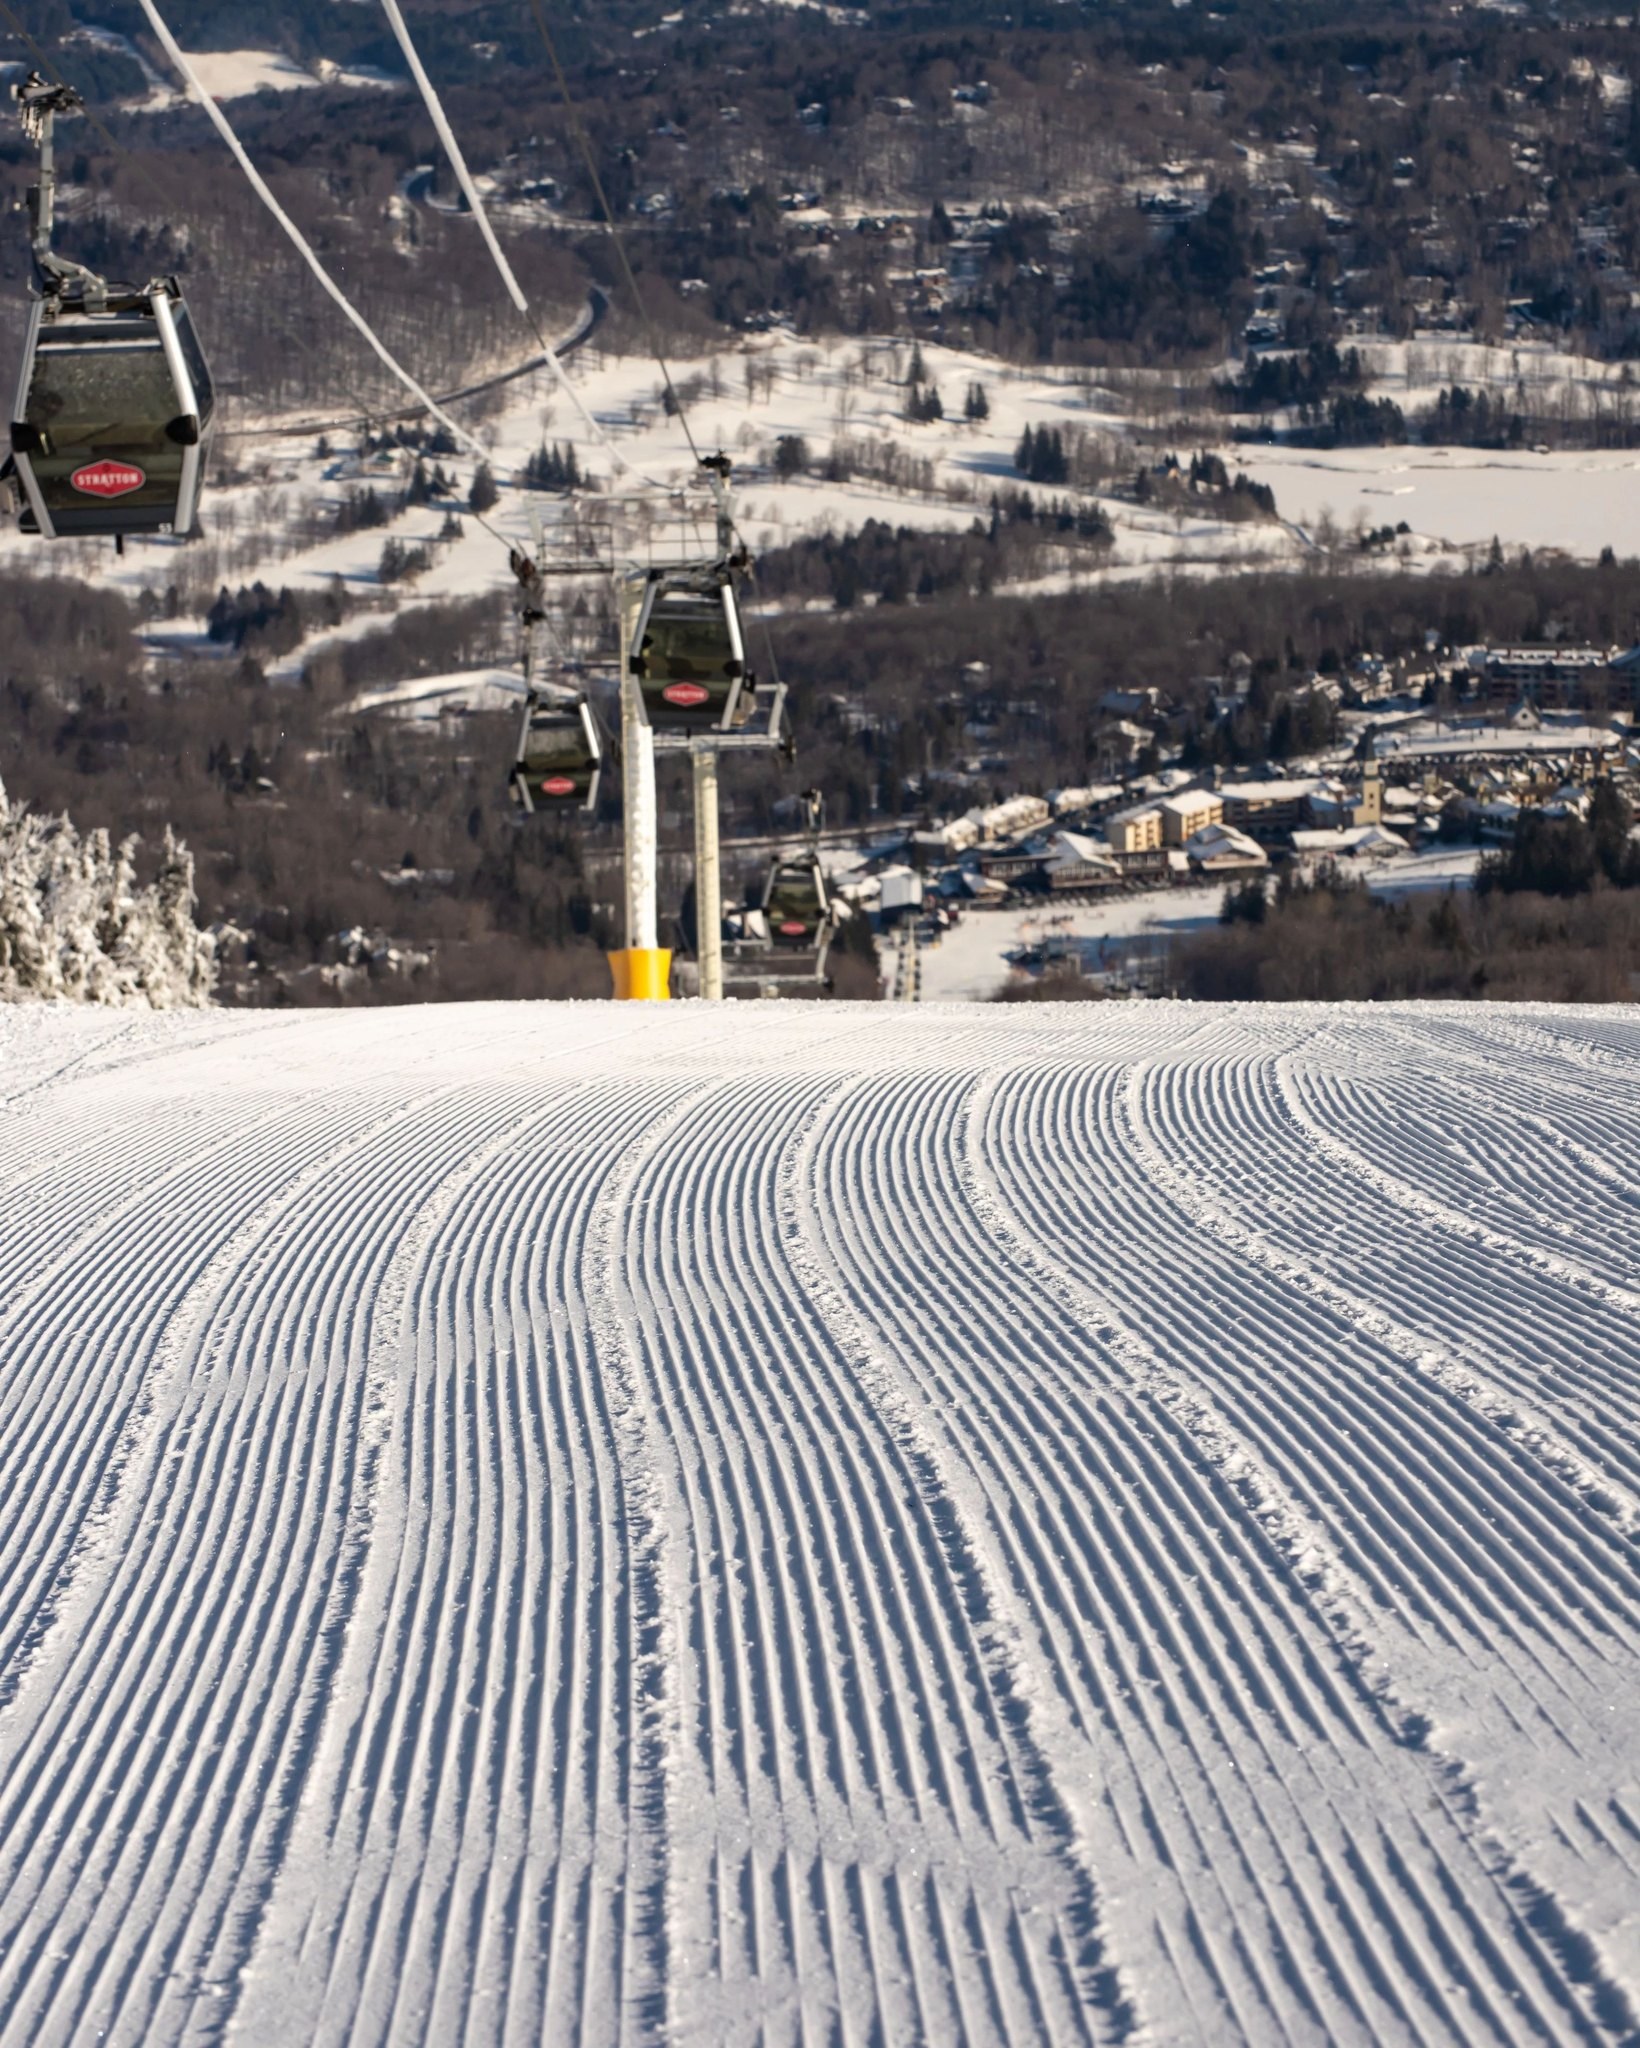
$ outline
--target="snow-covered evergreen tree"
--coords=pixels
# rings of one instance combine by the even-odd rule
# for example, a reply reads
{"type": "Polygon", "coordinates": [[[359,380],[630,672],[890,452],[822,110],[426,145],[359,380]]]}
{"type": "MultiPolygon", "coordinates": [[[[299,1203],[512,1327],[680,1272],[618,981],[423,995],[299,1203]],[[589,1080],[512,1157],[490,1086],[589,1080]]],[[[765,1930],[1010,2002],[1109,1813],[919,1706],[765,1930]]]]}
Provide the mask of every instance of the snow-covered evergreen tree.
{"type": "Polygon", "coordinates": [[[208,1005],[215,980],[214,941],[196,925],[192,857],[167,826],[158,874],[146,888],[136,881],[134,836],[114,848],[106,830],[95,830],[82,839],[66,816],[47,820],[11,803],[0,784],[0,1000],[53,999],[165,1009],[208,1005]]]}

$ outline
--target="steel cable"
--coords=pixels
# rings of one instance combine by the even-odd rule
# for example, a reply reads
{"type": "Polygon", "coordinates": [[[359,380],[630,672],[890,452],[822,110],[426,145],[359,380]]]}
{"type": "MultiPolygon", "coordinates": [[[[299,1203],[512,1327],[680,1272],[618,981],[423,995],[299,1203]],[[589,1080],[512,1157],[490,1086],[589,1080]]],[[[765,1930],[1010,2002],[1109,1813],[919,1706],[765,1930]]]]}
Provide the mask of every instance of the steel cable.
{"type": "Polygon", "coordinates": [[[188,56],[180,48],[153,0],[138,0],[144,14],[174,68],[189,87],[256,193],[320,284],[390,372],[449,433],[487,464],[490,455],[479,441],[456,422],[396,358],[333,277],[259,173],[216,101],[204,90],[188,56]]]}

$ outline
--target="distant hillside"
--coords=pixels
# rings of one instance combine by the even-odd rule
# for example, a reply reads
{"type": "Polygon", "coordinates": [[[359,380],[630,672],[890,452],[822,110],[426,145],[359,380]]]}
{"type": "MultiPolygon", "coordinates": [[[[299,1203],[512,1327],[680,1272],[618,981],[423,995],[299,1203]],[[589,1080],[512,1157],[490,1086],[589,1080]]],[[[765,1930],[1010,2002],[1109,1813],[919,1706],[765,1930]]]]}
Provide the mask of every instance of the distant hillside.
{"type": "MultiPolygon", "coordinates": [[[[753,331],[785,320],[805,332],[900,333],[1042,362],[1214,365],[1252,350],[1329,348],[1356,336],[1436,332],[1495,342],[1553,337],[1586,354],[1625,361],[1640,348],[1640,220],[1628,192],[1640,148],[1627,33],[1587,9],[1572,27],[1533,11],[1250,0],[1239,8],[1029,6],[1003,26],[979,4],[671,10],[649,2],[548,13],[607,193],[664,332],[753,331]]],[[[242,77],[278,80],[231,101],[233,117],[290,208],[331,255],[370,316],[402,341],[436,327],[442,361],[461,373],[514,344],[418,100],[378,9],[304,0],[270,9],[181,0],[171,16],[186,46],[265,57],[242,77]]],[[[68,132],[65,243],[84,259],[137,273],[179,267],[229,345],[238,389],[258,400],[376,389],[370,360],[319,318],[318,299],[229,170],[200,116],[167,102],[167,71],[132,0],[53,0],[36,21],[55,64],[99,106],[124,154],[114,159],[91,128],[68,132]]],[[[528,7],[447,2],[410,9],[414,27],[530,287],[550,304],[573,303],[588,276],[619,283],[591,180],[528,7]]],[[[1317,395],[1334,438],[1395,438],[1395,420],[1335,388],[1317,395]]],[[[0,341],[14,329],[25,255],[15,234],[0,252],[0,341]]],[[[20,199],[29,157],[16,130],[0,119],[0,205],[20,199]]],[[[1246,388],[1263,410],[1283,402],[1269,380],[1246,388]]],[[[29,54],[0,34],[0,60],[29,54]]]]}

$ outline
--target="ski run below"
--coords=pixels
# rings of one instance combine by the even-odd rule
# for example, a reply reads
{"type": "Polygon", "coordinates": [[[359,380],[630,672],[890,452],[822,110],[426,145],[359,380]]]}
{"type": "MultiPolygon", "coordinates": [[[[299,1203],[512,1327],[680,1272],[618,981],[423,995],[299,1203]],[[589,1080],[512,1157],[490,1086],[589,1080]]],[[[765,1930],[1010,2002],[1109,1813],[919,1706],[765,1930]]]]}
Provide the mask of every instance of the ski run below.
{"type": "Polygon", "coordinates": [[[1623,2042],[1640,2025],[1640,1014],[1487,1005],[1245,1008],[1115,1002],[1098,1006],[496,1005],[300,1015],[0,1009],[0,2041],[27,2043],[1077,2044],[1623,2042]]]}

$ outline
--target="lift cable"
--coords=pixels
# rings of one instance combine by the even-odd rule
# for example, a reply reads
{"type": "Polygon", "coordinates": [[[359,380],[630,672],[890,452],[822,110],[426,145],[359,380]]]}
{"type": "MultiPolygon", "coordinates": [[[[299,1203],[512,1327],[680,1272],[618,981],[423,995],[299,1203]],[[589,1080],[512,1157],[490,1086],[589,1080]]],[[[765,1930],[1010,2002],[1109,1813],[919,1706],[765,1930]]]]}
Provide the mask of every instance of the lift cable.
{"type": "Polygon", "coordinates": [[[187,55],[181,49],[152,0],[139,0],[143,13],[179,75],[185,80],[251,185],[320,284],[391,373],[450,434],[488,464],[489,453],[478,440],[452,419],[406,368],[400,364],[333,277],[258,172],[216,101],[204,90],[187,55]]]}
{"type": "MultiPolygon", "coordinates": [[[[146,162],[118,140],[80,94],[74,94],[86,119],[116,158],[129,164],[147,183],[168,218],[174,210],[173,199],[164,190],[146,162]]],[[[347,301],[337,300],[398,378],[425,403],[440,422],[477,452],[480,460],[488,462],[488,452],[460,429],[391,358],[347,301]]],[[[6,0],[0,0],[0,15],[31,54],[42,73],[67,86],[59,64],[55,64],[6,0]]],[[[275,202],[271,208],[333,298],[339,294],[275,202]]],[[[201,92],[196,78],[160,22],[155,18],[156,34],[179,61],[179,68],[214,117],[215,105],[201,92]]],[[[469,516],[511,556],[514,552],[513,542],[484,516],[469,509],[469,516]]],[[[271,199],[221,119],[216,120],[254,187],[271,199]]],[[[359,418],[368,425],[370,408],[359,405],[359,418]]],[[[299,334],[292,336],[306,352],[313,353],[299,334]]],[[[551,345],[543,344],[544,354],[552,355],[551,345]]]]}
{"type": "Polygon", "coordinates": [[[382,5],[468,205],[511,300],[530,327],[541,352],[561,388],[579,414],[591,435],[604,447],[617,471],[625,471],[630,467],[585,402],[542,331],[499,240],[437,92],[420,59],[397,0],[382,0],[382,5]]]}
{"type": "MultiPolygon", "coordinates": [[[[167,217],[175,211],[175,197],[164,190],[146,159],[121,142],[76,90],[81,113],[115,157],[129,166],[145,181],[167,217]]],[[[74,90],[60,63],[50,58],[6,0],[0,0],[0,16],[30,53],[40,70],[59,84],[74,90]]],[[[323,432],[382,417],[381,408],[366,404],[354,394],[355,414],[310,428],[275,431],[323,432]]],[[[531,373],[541,364],[531,360],[490,381],[502,381],[531,373]]],[[[565,344],[541,342],[541,352],[559,366],[558,349],[565,344]]],[[[288,336],[306,355],[315,353],[298,330],[288,336]]],[[[466,389],[447,394],[438,401],[442,407],[473,393],[466,389]]],[[[389,418],[409,418],[423,409],[419,405],[389,418]]],[[[227,429],[229,437],[236,433],[264,432],[260,429],[227,429]]]]}
{"type": "MultiPolygon", "coordinates": [[[[455,421],[388,349],[329,272],[256,169],[231,125],[204,87],[152,0],[139,2],[163,49],[235,158],[250,185],[320,284],[395,378],[454,437],[488,465],[490,452],[455,421]]],[[[631,471],[580,397],[539,329],[494,234],[462,154],[409,37],[395,0],[382,0],[457,174],[515,304],[530,322],[541,350],[585,420],[621,470],[631,471]]],[[[697,463],[701,457],[599,174],[588,136],[538,0],[531,0],[532,9],[630,292],[688,446],[697,463]]],[[[138,170],[169,216],[174,204],[147,164],[116,138],[99,116],[86,106],[85,117],[113,154],[138,170]]],[[[0,0],[0,14],[45,73],[61,74],[7,0],[0,0]]],[[[473,513],[476,523],[511,554],[515,545],[482,515],[473,513]]],[[[766,619],[762,623],[765,646],[778,674],[766,619]]],[[[655,488],[668,488],[646,477],[655,488]]]]}
{"type": "Polygon", "coordinates": [[[678,420],[692,457],[698,464],[702,459],[691,430],[683,403],[674,385],[657,330],[650,315],[625,248],[625,244],[599,174],[591,142],[551,34],[541,0],[530,0],[531,9],[566,108],[570,128],[579,146],[586,170],[608,227],[615,253],[653,356],[661,372],[671,409],[678,420]]]}
{"type": "MultiPolygon", "coordinates": [[[[569,124],[579,147],[587,173],[605,219],[617,259],[653,355],[661,372],[664,386],[691,453],[698,465],[703,459],[689,425],[686,409],[675,387],[657,331],[628,256],[620,228],[601,179],[591,141],[549,27],[542,0],[528,2],[565,106],[569,124]]],[[[773,681],[780,683],[779,663],[766,613],[760,611],[759,622],[773,681]]],[[[737,523],[733,527],[750,562],[750,549],[737,523]]]]}

